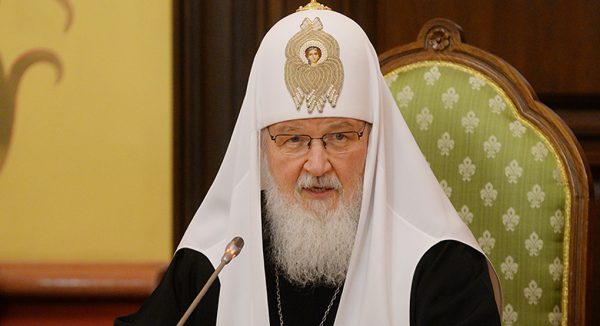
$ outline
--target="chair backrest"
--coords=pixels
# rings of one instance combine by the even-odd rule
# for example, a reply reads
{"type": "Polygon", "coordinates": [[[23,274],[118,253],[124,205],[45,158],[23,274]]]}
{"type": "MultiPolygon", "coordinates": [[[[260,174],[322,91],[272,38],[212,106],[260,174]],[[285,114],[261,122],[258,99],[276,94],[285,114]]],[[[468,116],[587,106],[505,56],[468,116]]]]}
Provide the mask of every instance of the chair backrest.
{"type": "Polygon", "coordinates": [[[390,50],[380,56],[382,71],[400,110],[445,192],[488,256],[499,276],[503,294],[502,325],[581,325],[585,321],[587,226],[591,191],[589,171],[573,134],[560,118],[540,102],[526,80],[511,66],[496,56],[461,42],[462,28],[447,19],[434,19],[423,25],[416,42],[390,50]]]}

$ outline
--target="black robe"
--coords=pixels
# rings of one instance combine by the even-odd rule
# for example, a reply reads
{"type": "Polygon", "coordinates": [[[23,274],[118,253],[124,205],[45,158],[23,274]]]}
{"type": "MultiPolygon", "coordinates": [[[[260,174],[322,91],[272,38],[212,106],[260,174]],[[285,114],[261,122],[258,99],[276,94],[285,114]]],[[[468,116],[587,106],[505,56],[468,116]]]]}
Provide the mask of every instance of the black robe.
{"type": "MultiPolygon", "coordinates": [[[[434,325],[489,326],[500,325],[500,318],[495,301],[486,261],[483,255],[465,244],[454,241],[443,241],[428,250],[418,264],[412,282],[410,301],[410,326],[434,325]]],[[[182,249],[177,252],[158,287],[135,314],[115,319],[115,326],[136,325],[159,325],[172,326],[176,324],[214,270],[213,266],[203,254],[191,249],[182,249]]],[[[285,325],[319,325],[335,291],[335,287],[317,286],[301,288],[289,283],[285,278],[280,276],[280,288],[282,311],[285,325]]],[[[215,325],[220,284],[217,279],[188,320],[186,325],[215,325]]],[[[267,260],[265,265],[270,321],[271,326],[279,325],[279,318],[275,287],[275,274],[273,265],[267,260]]],[[[333,325],[343,288],[335,300],[324,325],[333,325]]]]}

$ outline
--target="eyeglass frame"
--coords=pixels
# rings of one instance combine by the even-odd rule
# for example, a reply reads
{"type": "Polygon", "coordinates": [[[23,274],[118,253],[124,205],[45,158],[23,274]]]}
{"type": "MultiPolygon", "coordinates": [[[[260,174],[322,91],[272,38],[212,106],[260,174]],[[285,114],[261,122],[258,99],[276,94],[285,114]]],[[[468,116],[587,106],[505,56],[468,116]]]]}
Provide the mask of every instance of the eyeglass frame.
{"type": "Polygon", "coordinates": [[[356,133],[359,141],[364,134],[368,122],[365,122],[361,131],[339,131],[329,132],[324,134],[320,137],[313,137],[309,135],[303,134],[280,134],[272,135],[270,131],[270,126],[266,128],[270,137],[272,141],[276,144],[276,138],[280,136],[295,136],[297,137],[302,136],[307,137],[310,139],[306,146],[310,151],[311,147],[312,141],[316,139],[320,139],[323,144],[324,149],[327,149],[327,144],[324,139],[328,135],[334,134],[349,133],[356,133]]]}

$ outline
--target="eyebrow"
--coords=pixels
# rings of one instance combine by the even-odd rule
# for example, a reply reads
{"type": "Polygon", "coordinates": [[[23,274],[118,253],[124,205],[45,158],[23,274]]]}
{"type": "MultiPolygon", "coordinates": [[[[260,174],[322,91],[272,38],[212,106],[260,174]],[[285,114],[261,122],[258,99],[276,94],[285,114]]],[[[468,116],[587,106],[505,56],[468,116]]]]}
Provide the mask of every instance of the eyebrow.
{"type": "Polygon", "coordinates": [[[344,121],[345,122],[340,122],[334,123],[330,125],[328,125],[326,129],[332,129],[348,127],[355,127],[350,122],[344,121]]]}
{"type": "Polygon", "coordinates": [[[283,133],[294,132],[301,131],[302,129],[301,127],[295,126],[284,126],[279,132],[283,133]]]}
{"type": "MultiPolygon", "coordinates": [[[[333,130],[345,128],[351,128],[355,127],[353,124],[347,121],[343,121],[341,122],[335,122],[331,124],[326,126],[325,129],[326,131],[330,132],[333,130]]],[[[299,133],[303,132],[304,128],[300,126],[294,125],[286,125],[288,126],[284,126],[279,130],[276,132],[280,133],[299,133]]]]}

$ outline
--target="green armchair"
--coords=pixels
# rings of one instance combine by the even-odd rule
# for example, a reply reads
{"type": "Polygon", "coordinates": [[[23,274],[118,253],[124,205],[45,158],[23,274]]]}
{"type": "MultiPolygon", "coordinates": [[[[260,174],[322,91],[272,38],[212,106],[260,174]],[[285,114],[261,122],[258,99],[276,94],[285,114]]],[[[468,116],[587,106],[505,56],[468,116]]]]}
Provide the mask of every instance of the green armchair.
{"type": "Polygon", "coordinates": [[[587,225],[590,208],[590,175],[576,139],[566,125],[550,110],[538,101],[527,81],[512,67],[497,57],[461,42],[461,28],[450,20],[434,19],[423,25],[416,42],[390,50],[380,56],[382,71],[400,110],[444,190],[463,220],[470,228],[498,274],[503,292],[502,325],[584,325],[585,313],[586,281],[589,276],[586,271],[587,225]]]}

